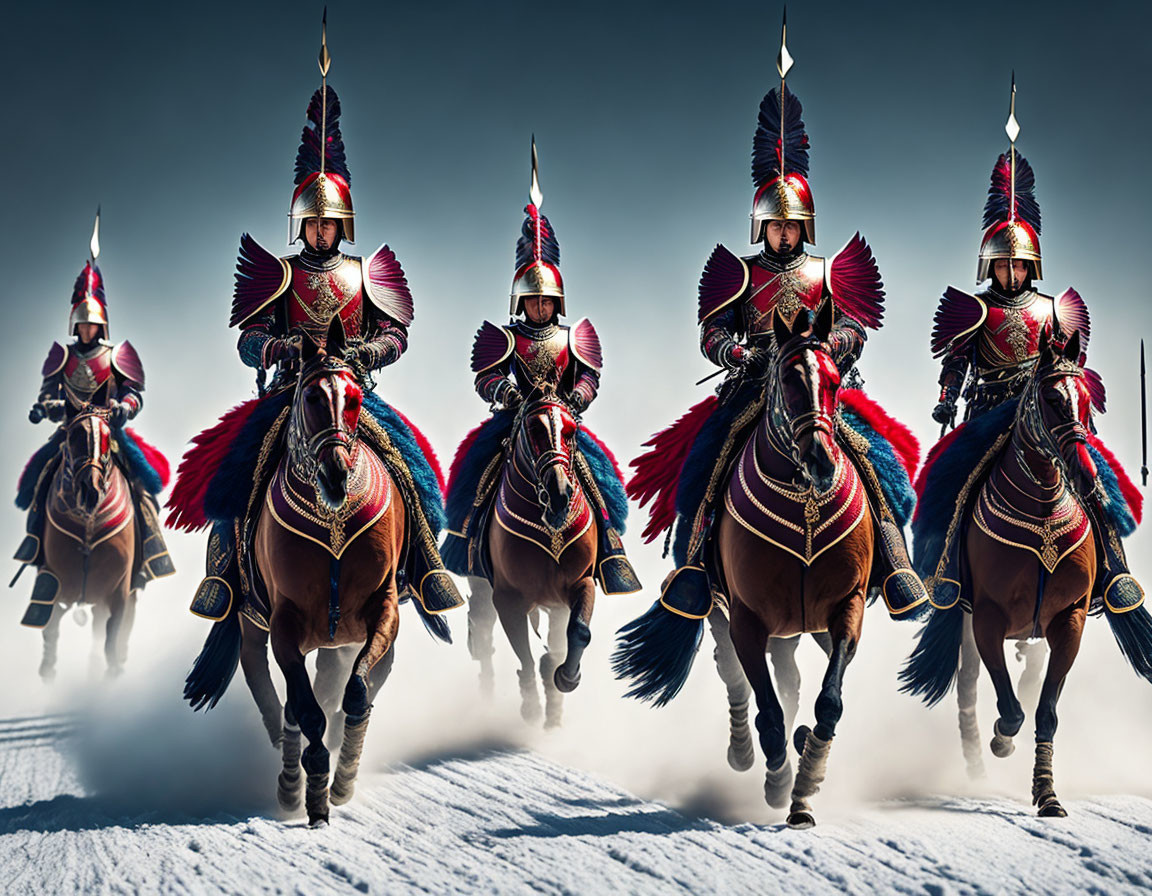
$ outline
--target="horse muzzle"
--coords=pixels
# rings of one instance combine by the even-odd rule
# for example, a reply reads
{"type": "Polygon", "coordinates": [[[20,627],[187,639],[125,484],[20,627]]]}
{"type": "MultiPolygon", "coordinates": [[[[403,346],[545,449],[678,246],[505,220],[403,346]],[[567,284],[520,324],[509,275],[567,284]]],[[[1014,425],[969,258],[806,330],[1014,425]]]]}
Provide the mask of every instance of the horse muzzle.
{"type": "Polygon", "coordinates": [[[805,476],[814,486],[817,492],[822,493],[828,491],[833,486],[836,470],[831,425],[818,420],[814,425],[808,427],[796,436],[799,465],[805,476]]]}
{"type": "Polygon", "coordinates": [[[339,440],[331,440],[320,447],[317,471],[317,489],[319,497],[330,510],[339,510],[347,500],[347,484],[349,473],[353,466],[354,460],[346,442],[339,440]]]}

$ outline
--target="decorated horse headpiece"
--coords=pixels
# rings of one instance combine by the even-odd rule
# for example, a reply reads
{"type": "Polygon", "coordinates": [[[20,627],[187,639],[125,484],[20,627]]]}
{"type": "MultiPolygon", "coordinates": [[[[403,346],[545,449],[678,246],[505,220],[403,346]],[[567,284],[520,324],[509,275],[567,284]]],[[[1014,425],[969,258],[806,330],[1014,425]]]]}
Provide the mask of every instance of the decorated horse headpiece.
{"type": "Polygon", "coordinates": [[[840,374],[829,352],[828,340],[833,326],[835,311],[833,300],[828,297],[815,312],[805,311],[798,313],[790,327],[778,311],[773,314],[773,325],[777,348],[775,372],[769,387],[779,398],[773,404],[786,413],[793,438],[808,429],[817,428],[830,433],[834,430],[834,417],[840,380],[840,374]],[[810,396],[812,406],[792,407],[785,380],[789,373],[802,365],[807,369],[810,364],[817,365],[819,394],[810,396]],[[812,358],[804,357],[811,352],[812,358]]]}
{"type": "Polygon", "coordinates": [[[540,210],[543,198],[538,179],[538,159],[533,135],[531,145],[531,171],[530,202],[525,208],[526,217],[517,243],[515,260],[516,268],[510,296],[510,314],[515,315],[522,313],[525,298],[539,296],[552,298],[555,303],[556,315],[566,315],[563,281],[559,270],[560,254],[558,242],[549,221],[540,210]]]}
{"type": "Polygon", "coordinates": [[[331,60],[326,43],[326,9],[322,24],[322,41],[318,59],[323,84],[313,95],[307,109],[307,122],[303,130],[295,164],[294,190],[289,214],[290,222],[288,238],[290,246],[300,238],[303,222],[311,218],[330,218],[340,221],[344,239],[354,243],[354,214],[350,190],[350,175],[339,125],[340,103],[335,90],[327,85],[326,79],[331,60]]]}
{"type": "Polygon", "coordinates": [[[1026,159],[1016,151],[1015,145],[1020,129],[1015,116],[1015,83],[1013,74],[1009,117],[1004,128],[1010,140],[1009,152],[1000,155],[992,171],[990,187],[984,210],[983,225],[985,231],[979,252],[977,281],[983,281],[991,277],[994,261],[1001,259],[1021,259],[1028,262],[1033,280],[1040,280],[1042,276],[1040,243],[1041,213],[1035,194],[1035,179],[1033,171],[1026,159]]]}
{"type": "Polygon", "coordinates": [[[763,241],[765,226],[769,220],[793,220],[802,222],[805,241],[815,243],[815,216],[814,203],[807,177],[809,169],[808,149],[809,143],[802,117],[802,104],[786,86],[785,79],[794,61],[786,48],[786,13],[777,63],[781,86],[769,92],[761,101],[752,154],[752,179],[756,188],[751,215],[751,243],[757,244],[763,241]]]}
{"type": "Polygon", "coordinates": [[[325,342],[321,345],[304,333],[300,367],[288,436],[289,449],[294,462],[306,478],[315,474],[319,452],[329,445],[338,444],[351,448],[357,440],[359,417],[363,399],[363,392],[350,367],[343,359],[346,338],[342,320],[335,315],[330,324],[325,342]],[[312,409],[330,408],[335,412],[330,420],[322,416],[323,427],[310,418],[312,409]],[[332,378],[339,391],[333,391],[333,384],[325,386],[316,383],[322,378],[332,378]]]}
{"type": "Polygon", "coordinates": [[[71,299],[71,308],[69,320],[69,330],[72,335],[76,334],[77,325],[81,323],[92,323],[102,327],[102,338],[108,339],[108,326],[107,305],[103,277],[96,263],[99,252],[99,228],[100,212],[98,208],[90,244],[90,257],[76,279],[71,299]]]}
{"type": "Polygon", "coordinates": [[[1081,362],[1082,355],[1080,334],[1077,329],[1069,336],[1064,335],[1057,320],[1055,330],[1047,328],[1041,333],[1038,361],[1033,368],[1032,376],[1022,396],[1017,418],[1029,440],[1062,468],[1068,467],[1064,452],[1069,445],[1076,445],[1082,466],[1091,471],[1095,467],[1087,448],[1092,418],[1092,396],[1085,370],[1081,362]],[[1044,416],[1045,388],[1053,388],[1061,397],[1065,419],[1050,425],[1044,416]],[[1054,387],[1050,386],[1052,380],[1058,380],[1054,387]]]}

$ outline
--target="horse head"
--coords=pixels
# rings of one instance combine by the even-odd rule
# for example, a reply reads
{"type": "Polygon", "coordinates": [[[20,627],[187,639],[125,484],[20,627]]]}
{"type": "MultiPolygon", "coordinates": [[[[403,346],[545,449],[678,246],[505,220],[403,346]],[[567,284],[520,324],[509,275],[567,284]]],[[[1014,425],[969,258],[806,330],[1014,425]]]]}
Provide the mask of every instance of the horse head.
{"type": "Polygon", "coordinates": [[[801,310],[790,327],[778,311],[774,312],[773,324],[776,343],[778,347],[773,381],[768,385],[780,399],[776,403],[790,431],[783,434],[790,437],[794,455],[801,473],[821,492],[831,489],[836,468],[834,442],[834,419],[841,376],[831,356],[828,341],[833,324],[834,310],[831,298],[823,302],[813,317],[801,310]]]}
{"type": "Polygon", "coordinates": [[[518,440],[518,449],[531,467],[536,486],[537,498],[546,525],[553,530],[561,530],[566,520],[571,502],[576,492],[571,465],[573,444],[578,427],[570,410],[551,389],[539,396],[526,402],[522,411],[518,440]]]}
{"type": "Polygon", "coordinates": [[[322,502],[332,511],[341,508],[347,500],[347,480],[354,463],[353,457],[363,393],[351,369],[343,359],[345,336],[342,322],[338,316],[333,318],[323,347],[306,334],[303,339],[301,362],[288,431],[289,456],[296,470],[305,480],[313,483],[322,502]]]}
{"type": "Polygon", "coordinates": [[[70,401],[65,404],[65,421],[64,460],[72,486],[72,493],[77,508],[87,515],[94,514],[106,494],[112,469],[112,435],[107,406],[108,400],[108,386],[105,382],[86,404],[76,408],[70,401]]]}
{"type": "Polygon", "coordinates": [[[1078,329],[1067,339],[1058,330],[1051,338],[1047,329],[1041,335],[1039,355],[1029,387],[1025,394],[1020,417],[1028,443],[1065,470],[1075,488],[1082,494],[1090,493],[1095,486],[1097,470],[1087,446],[1092,414],[1090,394],[1081,361],[1081,341],[1078,329]]]}

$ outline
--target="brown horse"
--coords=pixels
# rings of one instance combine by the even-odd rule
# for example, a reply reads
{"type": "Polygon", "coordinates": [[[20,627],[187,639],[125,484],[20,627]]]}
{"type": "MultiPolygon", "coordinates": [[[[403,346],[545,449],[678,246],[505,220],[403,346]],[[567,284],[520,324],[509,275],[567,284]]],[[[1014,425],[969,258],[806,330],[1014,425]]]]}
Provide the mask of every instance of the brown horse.
{"type": "MultiPolygon", "coordinates": [[[[363,393],[350,368],[342,360],[343,330],[336,319],[323,350],[305,337],[300,372],[287,426],[287,449],[272,477],[255,530],[254,561],[270,598],[269,633],[244,621],[242,649],[238,608],[216,625],[190,676],[186,695],[194,704],[209,705],[220,697],[240,659],[274,741],[280,706],[268,670],[266,647],[268,640],[288,686],[282,742],[284,768],[279,778],[278,799],[285,810],[298,810],[305,776],[304,800],[311,827],[327,824],[330,802],[339,805],[351,798],[374,697],[391,667],[393,643],[398,629],[398,570],[405,542],[405,512],[399,492],[376,453],[357,436],[363,393]],[[361,645],[343,688],[344,734],[329,795],[329,752],[323,742],[327,720],[305,666],[305,656],[315,649],[361,645]],[[301,754],[301,731],[308,742],[301,754]]],[[[318,660],[319,677],[332,677],[343,651],[324,649],[318,660]]]]}
{"type": "MultiPolygon", "coordinates": [[[[1032,378],[1019,403],[1011,435],[965,516],[964,589],[971,597],[971,620],[969,624],[957,592],[955,604],[935,610],[901,676],[905,690],[922,696],[930,706],[942,699],[956,676],[965,629],[970,628],[977,651],[993,682],[999,715],[990,749],[1001,758],[1014,751],[1013,739],[1023,725],[1024,713],[1014,691],[1005,658],[1004,640],[1044,637],[1051,651],[1036,713],[1036,748],[1032,794],[1041,816],[1065,817],[1054,790],[1052,765],[1053,739],[1057,727],[1056,702],[1078,651],[1096,573],[1096,552],[1091,522],[1074,495],[1092,492],[1097,469],[1087,449],[1091,410],[1087,386],[1079,363],[1080,339],[1077,331],[1065,344],[1050,345],[1045,334],[1032,378]]],[[[973,658],[967,655],[963,685],[974,688],[973,658]]],[[[977,736],[974,715],[965,739],[977,736]]]]}
{"type": "Polygon", "coordinates": [[[106,404],[97,394],[92,403],[78,409],[66,402],[62,458],[54,474],[47,496],[47,517],[44,529],[44,563],[39,573],[25,624],[34,624],[30,618],[39,607],[51,605],[51,614],[43,630],[43,655],[39,673],[45,681],[54,678],[61,618],[71,606],[93,605],[93,636],[102,639],[108,677],[120,675],[126,660],[127,642],[133,625],[137,596],[130,586],[136,548],[134,507],[127,478],[113,459],[113,441],[106,404]]]}
{"type": "Polygon", "coordinates": [[[486,536],[491,559],[492,583],[471,576],[472,593],[469,603],[469,641],[473,655],[481,660],[481,683],[491,683],[491,632],[498,617],[520,663],[521,714],[527,722],[539,722],[541,710],[529,633],[530,616],[534,627],[541,609],[548,614],[547,652],[541,657],[539,669],[546,693],[545,724],[550,727],[560,724],[563,693],[573,691],[580,682],[580,660],[591,639],[590,623],[596,594],[592,568],[597,556],[597,531],[593,512],[572,466],[577,425],[569,409],[552,393],[524,402],[514,424],[511,448],[504,463],[486,536]]]}

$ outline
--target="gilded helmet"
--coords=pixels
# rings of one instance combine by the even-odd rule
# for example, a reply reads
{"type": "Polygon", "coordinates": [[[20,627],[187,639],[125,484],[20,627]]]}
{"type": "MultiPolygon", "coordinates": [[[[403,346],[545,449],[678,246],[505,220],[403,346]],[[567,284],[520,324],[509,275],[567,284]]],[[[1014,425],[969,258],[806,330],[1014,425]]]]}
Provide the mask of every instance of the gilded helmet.
{"type": "Polygon", "coordinates": [[[344,239],[354,243],[354,214],[350,190],[350,179],[339,125],[340,101],[334,89],[326,85],[315,92],[308,107],[307,117],[296,159],[293,197],[290,210],[289,245],[299,239],[303,222],[310,218],[330,218],[340,220],[344,239]]]}
{"type": "Polygon", "coordinates": [[[510,312],[513,316],[524,312],[523,303],[526,297],[543,296],[554,299],[556,314],[566,315],[563,282],[559,269],[560,253],[558,242],[549,221],[539,210],[543,198],[538,183],[536,146],[532,139],[532,177],[529,203],[525,208],[526,215],[516,247],[516,271],[511,289],[510,312]]]}
{"type": "Polygon", "coordinates": [[[793,220],[802,222],[805,241],[815,243],[815,214],[813,198],[807,178],[809,144],[802,119],[802,105],[782,82],[781,88],[770,91],[761,102],[752,155],[752,176],[756,189],[751,216],[751,244],[763,242],[765,225],[770,220],[793,220]]]}
{"type": "Polygon", "coordinates": [[[1038,280],[1042,277],[1040,244],[1041,214],[1035,195],[1035,178],[1029,162],[1012,147],[1008,153],[1000,155],[992,172],[988,196],[984,210],[983,224],[985,231],[979,251],[977,281],[984,281],[992,276],[994,261],[998,259],[1023,259],[1030,264],[1032,279],[1038,280]]]}

